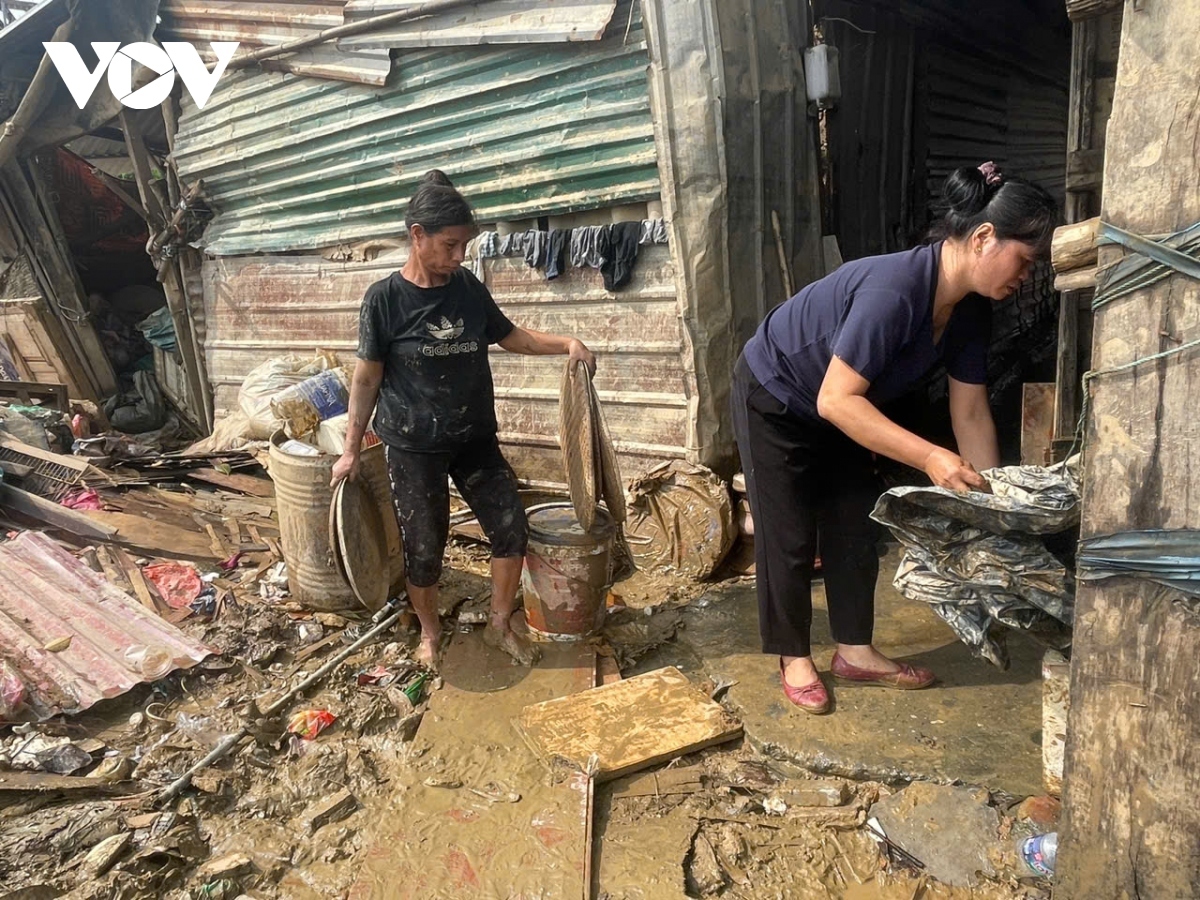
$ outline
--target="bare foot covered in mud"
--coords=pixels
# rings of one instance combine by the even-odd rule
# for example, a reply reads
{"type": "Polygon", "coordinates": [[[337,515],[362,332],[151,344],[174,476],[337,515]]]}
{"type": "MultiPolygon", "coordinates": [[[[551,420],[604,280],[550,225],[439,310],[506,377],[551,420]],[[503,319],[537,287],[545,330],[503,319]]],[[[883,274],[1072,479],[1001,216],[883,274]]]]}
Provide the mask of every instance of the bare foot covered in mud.
{"type": "Polygon", "coordinates": [[[487,645],[500,650],[512,657],[515,663],[528,667],[534,665],[540,657],[540,650],[527,639],[517,634],[509,627],[501,628],[490,622],[483,631],[483,639],[487,645]]]}
{"type": "Polygon", "coordinates": [[[438,671],[438,666],[440,659],[440,653],[441,633],[432,636],[422,635],[417,649],[414,654],[415,661],[434,672],[438,671]]]}

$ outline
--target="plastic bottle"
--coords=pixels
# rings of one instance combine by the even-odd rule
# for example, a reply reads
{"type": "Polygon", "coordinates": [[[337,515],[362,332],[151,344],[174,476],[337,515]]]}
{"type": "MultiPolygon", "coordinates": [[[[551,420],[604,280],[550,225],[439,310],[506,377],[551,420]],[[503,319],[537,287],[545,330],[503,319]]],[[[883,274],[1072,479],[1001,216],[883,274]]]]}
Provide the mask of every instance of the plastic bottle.
{"type": "Polygon", "coordinates": [[[1057,833],[1053,832],[1028,838],[1020,844],[1020,855],[1026,866],[1033,874],[1048,878],[1053,877],[1055,871],[1057,848],[1057,833]]]}
{"type": "Polygon", "coordinates": [[[125,654],[126,663],[135,671],[141,674],[143,678],[153,681],[164,677],[173,670],[173,659],[167,651],[160,647],[149,647],[142,645],[136,645],[129,648],[125,654]]]}

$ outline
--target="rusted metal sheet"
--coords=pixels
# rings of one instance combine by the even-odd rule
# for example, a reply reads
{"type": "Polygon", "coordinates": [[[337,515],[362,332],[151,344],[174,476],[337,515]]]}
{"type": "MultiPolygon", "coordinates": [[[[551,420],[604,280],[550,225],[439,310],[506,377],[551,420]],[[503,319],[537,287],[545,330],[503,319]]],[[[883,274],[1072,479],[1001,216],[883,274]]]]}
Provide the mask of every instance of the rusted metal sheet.
{"type": "MultiPolygon", "coordinates": [[[[160,40],[179,40],[195,42],[203,54],[208,41],[240,41],[246,50],[278,45],[288,41],[311,36],[344,23],[345,0],[325,0],[321,2],[301,2],[286,0],[163,0],[160,9],[161,22],[156,35],[160,40]]],[[[386,48],[340,48],[332,41],[303,51],[261,63],[263,68],[309,76],[379,86],[385,83],[391,68],[390,54],[386,48]]]]}
{"type": "MultiPolygon", "coordinates": [[[[481,44],[527,43],[600,40],[613,16],[617,0],[490,0],[477,6],[463,8],[444,15],[431,16],[382,30],[339,40],[339,47],[347,49],[423,47],[481,44]]],[[[346,22],[353,22],[420,6],[426,0],[349,0],[345,7],[346,22]]]]}
{"type": "Polygon", "coordinates": [[[173,155],[185,183],[203,179],[206,195],[219,212],[204,235],[205,250],[218,256],[314,249],[403,234],[405,209],[423,172],[434,167],[446,171],[475,207],[480,223],[527,219],[657,198],[661,188],[646,74],[648,59],[637,5],[621,0],[604,40],[584,43],[400,51],[397,72],[384,89],[262,72],[228,72],[203,111],[186,102],[173,155]]]}
{"type": "MultiPolygon", "coordinates": [[[[484,278],[502,309],[521,326],[579,336],[599,355],[599,367],[595,382],[626,478],[635,478],[661,460],[686,456],[691,391],[683,362],[683,343],[671,253],[665,245],[643,246],[632,283],[618,295],[605,291],[598,271],[571,268],[553,283],[519,259],[488,259],[484,278]]],[[[204,281],[208,336],[206,354],[218,415],[235,408],[237,390],[246,374],[270,356],[326,349],[352,356],[357,346],[358,309],[367,286],[403,265],[403,253],[372,263],[332,263],[317,257],[218,258],[205,262],[204,281]]],[[[534,483],[564,484],[557,441],[558,399],[563,358],[518,356],[493,348],[492,362],[502,443],[520,477],[534,483]]]]}
{"type": "Polygon", "coordinates": [[[0,547],[0,658],[16,669],[29,691],[31,708],[42,719],[61,713],[78,713],[103,700],[119,696],[145,680],[125,655],[139,646],[165,651],[175,668],[190,668],[214,651],[191,639],[105,580],[45,535],[27,531],[0,547]],[[69,645],[55,653],[44,648],[70,640],[69,645]]]}

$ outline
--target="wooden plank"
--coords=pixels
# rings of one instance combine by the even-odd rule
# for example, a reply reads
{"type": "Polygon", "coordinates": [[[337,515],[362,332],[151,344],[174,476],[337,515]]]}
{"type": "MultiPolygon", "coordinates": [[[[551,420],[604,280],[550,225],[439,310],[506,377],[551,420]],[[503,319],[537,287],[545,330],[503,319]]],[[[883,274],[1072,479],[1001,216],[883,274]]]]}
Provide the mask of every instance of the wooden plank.
{"type": "Polygon", "coordinates": [[[113,557],[120,548],[112,548],[112,553],[107,546],[101,545],[96,548],[97,558],[105,576],[108,581],[123,592],[132,594],[134,591],[133,586],[125,572],[124,568],[118,565],[113,557]]]}
{"type": "Polygon", "coordinates": [[[77,397],[82,397],[85,384],[81,382],[68,356],[70,349],[58,323],[49,313],[42,298],[15,298],[0,300],[0,327],[20,363],[29,372],[29,380],[40,383],[65,385],[64,390],[77,397]]]}
{"type": "Polygon", "coordinates": [[[1124,0],[1065,0],[1066,10],[1069,18],[1073,21],[1078,21],[1098,16],[1108,12],[1121,9],[1124,0]]]}
{"type": "Polygon", "coordinates": [[[245,494],[262,498],[273,498],[275,494],[273,483],[268,479],[241,474],[226,474],[210,469],[197,469],[186,474],[188,479],[212,484],[245,494]]]}
{"type": "Polygon", "coordinates": [[[1097,284],[1098,268],[1093,266],[1088,268],[1065,272],[1056,276],[1054,283],[1054,289],[1063,292],[1072,292],[1095,288],[1097,284]]]}
{"type": "Polygon", "coordinates": [[[163,615],[171,610],[164,604],[160,606],[155,600],[140,568],[122,547],[114,547],[113,552],[119,564],[132,588],[133,593],[142,605],[157,615],[163,615]]]}
{"type": "Polygon", "coordinates": [[[1080,293],[1069,292],[1062,295],[1060,299],[1055,383],[1054,438],[1059,441],[1068,441],[1074,438],[1077,430],[1079,413],[1078,398],[1080,383],[1078,341],[1080,293]]]}
{"type": "Polygon", "coordinates": [[[223,561],[224,557],[215,554],[206,534],[185,529],[162,522],[124,513],[101,511],[83,511],[75,514],[86,518],[94,528],[103,529],[104,539],[118,542],[149,556],[185,559],[199,561],[223,561]]]}
{"type": "Polygon", "coordinates": [[[676,667],[668,667],[570,696],[524,708],[518,723],[527,740],[547,759],[561,758],[582,769],[594,753],[598,758],[597,779],[603,781],[660,763],[684,754],[733,739],[742,733],[742,725],[696,687],[676,667]]]}
{"type": "Polygon", "coordinates": [[[625,780],[614,788],[611,795],[613,799],[620,799],[650,796],[662,796],[676,794],[691,794],[703,790],[702,774],[703,766],[689,766],[639,774],[625,780]]]}
{"type": "MultiPolygon", "coordinates": [[[[1194,604],[1172,591],[1129,578],[1078,584],[1072,654],[1064,799],[1054,897],[1097,900],[1200,897],[1200,726],[1200,629],[1194,604]]],[[[1137,364],[1117,374],[1100,374],[1090,382],[1081,524],[1082,537],[1144,529],[1196,528],[1200,521],[1200,442],[1197,438],[1196,398],[1200,359],[1194,349],[1141,365],[1136,361],[1200,340],[1200,283],[1178,274],[1100,308],[1095,317],[1091,369],[1101,373],[1122,365],[1137,364]]],[[[1200,221],[1200,181],[1196,176],[1196,149],[1200,144],[1200,93],[1197,89],[1196,47],[1200,45],[1200,0],[1127,4],[1118,64],[1115,103],[1108,127],[1102,218],[1137,234],[1175,232],[1200,221]]],[[[1102,247],[1101,266],[1121,255],[1119,249],[1102,247]]]]}
{"type": "Polygon", "coordinates": [[[1053,461],[1051,457],[1053,440],[1055,384],[1051,383],[1027,383],[1023,385],[1022,402],[1022,426],[1020,446],[1020,460],[1022,465],[1047,466],[1053,461]]]}
{"type": "MultiPolygon", "coordinates": [[[[361,866],[358,879],[348,893],[349,900],[423,900],[435,897],[477,900],[505,897],[587,898],[587,855],[590,779],[576,771],[564,780],[550,778],[538,756],[513,735],[511,717],[527,704],[583,690],[594,684],[595,655],[587,645],[546,644],[541,664],[531,669],[513,667],[507,657],[484,644],[479,634],[455,634],[442,662],[443,688],[433,693],[410,750],[414,764],[395,779],[395,803],[403,805],[404,815],[388,817],[361,866]],[[518,803],[496,798],[520,795],[518,803]]],[[[292,886],[286,880],[279,886],[286,895],[292,886]]]]}
{"type": "Polygon", "coordinates": [[[7,484],[0,483],[0,507],[7,507],[35,520],[86,539],[96,541],[112,540],[117,530],[112,524],[96,518],[100,513],[72,510],[7,484]]]}
{"type": "Polygon", "coordinates": [[[5,771],[0,773],[0,792],[13,792],[92,793],[116,796],[123,796],[141,793],[147,790],[146,785],[136,782],[107,783],[99,779],[75,776],[63,776],[42,772],[29,772],[5,771]]]}
{"type": "Polygon", "coordinates": [[[214,525],[210,523],[206,523],[204,527],[210,542],[210,548],[217,558],[223,560],[228,559],[233,555],[227,544],[217,532],[214,525]]]}
{"type": "Polygon", "coordinates": [[[1061,273],[1072,270],[1095,266],[1098,256],[1099,216],[1057,228],[1054,233],[1051,246],[1051,261],[1056,272],[1061,273]]]}
{"type": "Polygon", "coordinates": [[[39,401],[45,406],[64,412],[69,410],[68,390],[66,384],[34,382],[18,380],[14,381],[0,380],[0,397],[13,398],[26,405],[30,405],[33,400],[39,401]]]}

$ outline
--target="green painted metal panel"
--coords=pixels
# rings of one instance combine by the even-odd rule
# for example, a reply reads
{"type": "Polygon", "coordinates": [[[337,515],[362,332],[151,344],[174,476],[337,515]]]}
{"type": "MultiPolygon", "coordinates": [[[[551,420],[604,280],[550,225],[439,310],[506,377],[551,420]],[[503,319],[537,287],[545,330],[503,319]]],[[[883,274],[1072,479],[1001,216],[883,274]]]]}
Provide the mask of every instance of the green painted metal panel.
{"type": "Polygon", "coordinates": [[[182,117],[174,155],[185,184],[201,179],[218,214],[205,234],[205,248],[216,256],[309,249],[404,233],[404,210],[421,174],[431,168],[444,169],[473,204],[481,222],[530,218],[658,197],[659,179],[647,84],[648,58],[637,3],[621,2],[604,40],[586,43],[398,51],[389,85],[379,88],[276,73],[228,73],[203,111],[189,106],[182,117]]]}

